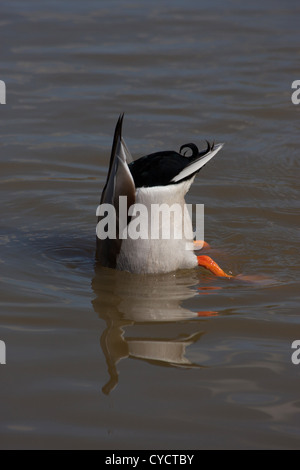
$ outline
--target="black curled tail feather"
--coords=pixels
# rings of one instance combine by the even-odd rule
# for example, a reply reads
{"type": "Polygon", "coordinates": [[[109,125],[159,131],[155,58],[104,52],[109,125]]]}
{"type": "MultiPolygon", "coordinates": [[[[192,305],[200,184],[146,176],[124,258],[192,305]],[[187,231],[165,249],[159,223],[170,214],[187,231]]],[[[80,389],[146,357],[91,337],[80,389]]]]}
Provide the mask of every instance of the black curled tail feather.
{"type": "MultiPolygon", "coordinates": [[[[214,149],[214,141],[211,145],[210,142],[206,140],[207,146],[206,150],[199,152],[199,150],[197,146],[193,143],[189,143],[185,144],[180,147],[180,154],[182,154],[182,150],[186,148],[191,150],[193,154],[188,157],[192,159],[198,158],[205,155],[210,152],[214,149]]],[[[183,155],[186,156],[187,151],[185,151],[183,155]]]]}
{"type": "MultiPolygon", "coordinates": [[[[192,155],[190,157],[194,158],[194,157],[198,156],[199,151],[197,146],[193,143],[189,143],[182,145],[180,148],[180,154],[182,154],[182,150],[186,148],[191,150],[192,151],[192,155]]],[[[183,155],[185,156],[187,152],[187,150],[183,155]]]]}

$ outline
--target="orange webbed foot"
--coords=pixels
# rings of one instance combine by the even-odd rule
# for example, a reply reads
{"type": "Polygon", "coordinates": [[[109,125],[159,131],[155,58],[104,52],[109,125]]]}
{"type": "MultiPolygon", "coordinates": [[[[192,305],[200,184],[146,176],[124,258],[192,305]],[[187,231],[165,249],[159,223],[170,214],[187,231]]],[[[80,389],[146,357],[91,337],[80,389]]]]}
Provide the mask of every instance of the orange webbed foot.
{"type": "Polygon", "coordinates": [[[226,274],[219,266],[219,265],[208,256],[204,255],[200,255],[202,256],[197,256],[198,264],[200,266],[204,267],[212,273],[217,276],[221,277],[232,278],[233,276],[226,274]]]}

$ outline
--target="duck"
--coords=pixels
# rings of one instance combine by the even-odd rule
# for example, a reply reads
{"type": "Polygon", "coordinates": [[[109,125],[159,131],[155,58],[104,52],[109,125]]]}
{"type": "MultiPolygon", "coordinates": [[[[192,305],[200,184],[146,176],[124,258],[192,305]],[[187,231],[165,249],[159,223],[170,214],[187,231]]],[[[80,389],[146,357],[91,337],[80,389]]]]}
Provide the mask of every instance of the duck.
{"type": "Polygon", "coordinates": [[[207,141],[207,149],[200,151],[194,143],[188,143],[181,146],[179,152],[166,150],[148,154],[134,160],[122,136],[124,113],[119,116],[115,129],[106,181],[101,194],[100,203],[97,209],[96,246],[96,258],[102,266],[136,274],[151,274],[168,273],[182,269],[193,269],[199,266],[203,267],[215,275],[221,277],[233,277],[223,271],[213,259],[206,255],[198,255],[199,250],[209,246],[206,242],[194,239],[191,216],[187,209],[185,198],[198,172],[221,150],[224,144],[211,144],[207,141]],[[154,208],[162,210],[158,215],[153,213],[154,208]],[[164,236],[164,230],[169,227],[168,236],[164,236]]]}

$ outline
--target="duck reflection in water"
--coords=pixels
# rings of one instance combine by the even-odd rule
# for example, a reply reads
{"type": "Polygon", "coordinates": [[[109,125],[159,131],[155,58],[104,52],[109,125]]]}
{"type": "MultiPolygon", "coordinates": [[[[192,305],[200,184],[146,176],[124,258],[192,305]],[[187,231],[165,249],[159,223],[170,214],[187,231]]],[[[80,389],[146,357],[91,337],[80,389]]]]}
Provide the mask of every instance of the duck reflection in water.
{"type": "Polygon", "coordinates": [[[156,275],[138,275],[102,267],[97,264],[95,268],[95,275],[92,282],[92,286],[95,296],[92,302],[95,311],[106,323],[106,327],[101,336],[100,343],[107,362],[109,380],[103,388],[103,393],[108,394],[118,385],[118,375],[117,365],[122,359],[131,358],[143,360],[157,365],[189,368],[204,367],[189,360],[186,349],[190,345],[196,343],[204,333],[202,329],[203,324],[194,320],[200,317],[218,315],[213,311],[194,311],[181,305],[184,301],[195,298],[195,309],[199,300],[199,277],[194,271],[188,270],[175,273],[156,275]]]}

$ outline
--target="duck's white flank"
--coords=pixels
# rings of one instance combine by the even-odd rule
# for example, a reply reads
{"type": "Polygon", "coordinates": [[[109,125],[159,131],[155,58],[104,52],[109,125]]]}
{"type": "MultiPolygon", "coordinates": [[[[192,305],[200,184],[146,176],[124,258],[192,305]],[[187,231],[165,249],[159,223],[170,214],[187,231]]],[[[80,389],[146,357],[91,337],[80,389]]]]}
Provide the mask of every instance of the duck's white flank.
{"type": "MultiPolygon", "coordinates": [[[[179,269],[185,269],[197,267],[197,258],[193,251],[193,234],[192,223],[185,204],[184,196],[188,191],[194,179],[195,178],[176,184],[146,188],[140,188],[136,190],[136,204],[143,204],[147,209],[147,213],[143,211],[136,213],[140,223],[141,233],[146,239],[141,238],[135,239],[128,237],[122,241],[121,250],[117,259],[117,268],[121,270],[126,270],[135,273],[155,273],[170,272],[179,269]],[[170,208],[170,239],[162,239],[162,232],[164,225],[167,221],[159,217],[159,227],[155,226],[159,239],[151,239],[151,220],[149,214],[151,214],[152,204],[162,205],[167,204],[170,208]],[[184,220],[180,217],[175,217],[171,209],[174,204],[179,205],[184,216],[184,220]]],[[[133,217],[127,228],[130,233],[130,225],[138,221],[133,217]]]]}

